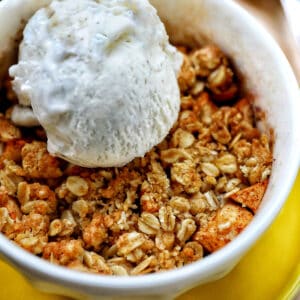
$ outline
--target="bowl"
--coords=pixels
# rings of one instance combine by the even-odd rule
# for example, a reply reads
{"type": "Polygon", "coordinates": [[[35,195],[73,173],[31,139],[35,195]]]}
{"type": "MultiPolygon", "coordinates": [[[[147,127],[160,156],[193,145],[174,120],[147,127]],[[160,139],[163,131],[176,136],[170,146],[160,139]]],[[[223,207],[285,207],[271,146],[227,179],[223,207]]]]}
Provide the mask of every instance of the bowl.
{"type": "MultiPolygon", "coordinates": [[[[176,270],[153,274],[133,277],[116,277],[81,273],[51,264],[26,252],[0,234],[0,253],[2,258],[17,269],[37,288],[43,291],[69,296],[79,299],[171,299],[191,288],[220,278],[230,272],[243,256],[267,229],[278,214],[288,195],[297,173],[300,159],[300,136],[298,132],[300,125],[300,103],[297,82],[285,57],[276,43],[258,22],[239,6],[232,1],[206,0],[151,0],[152,4],[156,7],[161,18],[165,24],[172,42],[191,45],[203,44],[209,41],[218,45],[232,60],[244,79],[244,88],[254,96],[255,102],[266,114],[266,122],[261,125],[262,130],[274,129],[274,163],[268,188],[258,211],[250,225],[235,239],[220,250],[199,261],[176,270]]],[[[16,55],[16,40],[22,26],[35,10],[50,1],[26,0],[3,0],[0,5],[16,17],[12,18],[0,9],[0,19],[6,20],[6,27],[0,29],[0,39],[6,41],[0,47],[0,61],[4,59],[7,66],[16,55]]]]}

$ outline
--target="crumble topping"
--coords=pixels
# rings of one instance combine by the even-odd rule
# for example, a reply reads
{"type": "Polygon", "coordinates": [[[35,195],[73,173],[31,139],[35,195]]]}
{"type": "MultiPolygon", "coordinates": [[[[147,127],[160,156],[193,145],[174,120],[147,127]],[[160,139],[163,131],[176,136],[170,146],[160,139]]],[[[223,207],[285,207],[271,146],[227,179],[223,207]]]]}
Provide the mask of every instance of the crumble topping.
{"type": "Polygon", "coordinates": [[[192,51],[178,46],[184,55],[184,63],[178,79],[181,90],[181,110],[177,121],[164,141],[155,147],[142,158],[138,158],[123,167],[89,169],[73,165],[50,155],[46,149],[45,135],[41,127],[28,129],[15,126],[10,119],[10,107],[16,102],[10,86],[10,78],[6,82],[6,96],[2,100],[5,104],[0,117],[0,140],[3,151],[0,160],[0,229],[2,233],[25,249],[51,262],[81,271],[113,275],[137,275],[177,268],[200,259],[221,248],[237,236],[251,221],[260,203],[267,186],[272,164],[271,139],[256,128],[253,106],[250,99],[239,96],[238,83],[228,60],[217,47],[210,45],[192,51]]]}

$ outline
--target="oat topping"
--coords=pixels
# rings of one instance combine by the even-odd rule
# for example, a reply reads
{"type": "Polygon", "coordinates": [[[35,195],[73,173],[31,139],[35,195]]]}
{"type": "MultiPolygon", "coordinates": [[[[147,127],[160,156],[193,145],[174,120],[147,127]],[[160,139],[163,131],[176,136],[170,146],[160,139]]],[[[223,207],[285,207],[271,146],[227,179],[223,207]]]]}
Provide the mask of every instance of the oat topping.
{"type": "Polygon", "coordinates": [[[251,221],[258,208],[267,187],[272,165],[272,141],[266,134],[260,133],[256,127],[253,107],[251,99],[239,97],[238,81],[228,59],[216,46],[209,45],[192,51],[182,47],[178,47],[184,54],[184,63],[178,79],[181,90],[181,109],[177,122],[163,142],[155,147],[142,158],[137,158],[122,168],[105,168],[89,169],[70,164],[48,153],[42,128],[25,129],[14,125],[10,119],[9,111],[15,100],[9,78],[5,83],[6,90],[5,105],[0,118],[0,139],[2,151],[0,158],[0,230],[11,240],[32,253],[50,261],[79,271],[122,276],[146,274],[180,267],[200,259],[224,246],[238,235],[251,221]]]}

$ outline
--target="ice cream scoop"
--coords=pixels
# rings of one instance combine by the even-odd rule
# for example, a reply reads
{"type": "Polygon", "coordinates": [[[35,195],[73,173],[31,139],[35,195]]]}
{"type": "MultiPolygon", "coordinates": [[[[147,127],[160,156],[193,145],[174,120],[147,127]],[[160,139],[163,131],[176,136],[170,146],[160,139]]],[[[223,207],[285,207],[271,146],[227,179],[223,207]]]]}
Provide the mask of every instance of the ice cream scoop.
{"type": "Polygon", "coordinates": [[[107,167],[124,165],[136,157],[141,157],[154,146],[163,140],[176,120],[179,111],[180,97],[176,76],[182,61],[181,56],[169,42],[165,29],[156,12],[147,0],[66,0],[60,1],[56,0],[48,6],[37,11],[28,22],[23,33],[23,40],[20,46],[18,63],[10,68],[10,75],[14,78],[13,85],[21,106],[32,106],[34,114],[47,133],[49,152],[78,165],[86,167],[107,167]]]}

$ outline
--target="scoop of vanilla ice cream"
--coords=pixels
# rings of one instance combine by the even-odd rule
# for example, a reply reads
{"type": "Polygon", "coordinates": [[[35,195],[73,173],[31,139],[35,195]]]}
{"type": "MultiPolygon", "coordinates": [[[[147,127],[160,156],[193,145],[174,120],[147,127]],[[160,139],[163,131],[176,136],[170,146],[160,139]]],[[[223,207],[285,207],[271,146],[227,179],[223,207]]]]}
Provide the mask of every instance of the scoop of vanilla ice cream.
{"type": "Polygon", "coordinates": [[[14,78],[13,87],[19,99],[20,105],[32,107],[34,114],[47,133],[49,152],[76,164],[87,167],[100,167],[121,166],[135,158],[142,156],[166,136],[177,118],[180,104],[180,96],[176,76],[182,61],[181,55],[169,43],[165,29],[156,12],[147,0],[58,0],[36,12],[26,25],[19,51],[19,63],[10,68],[10,75],[14,78]]]}

